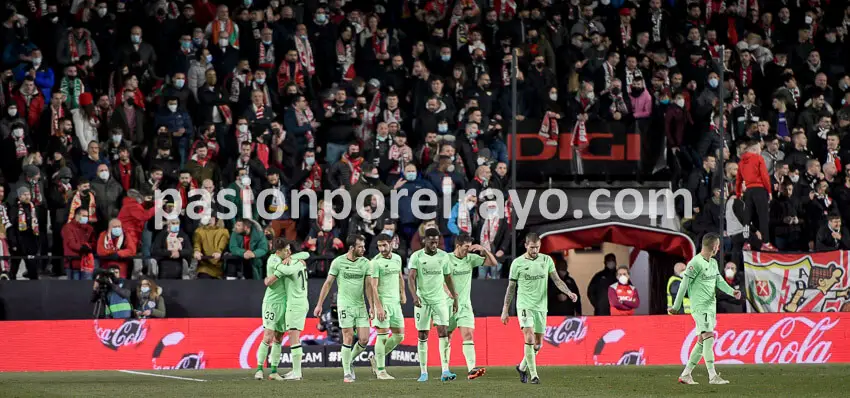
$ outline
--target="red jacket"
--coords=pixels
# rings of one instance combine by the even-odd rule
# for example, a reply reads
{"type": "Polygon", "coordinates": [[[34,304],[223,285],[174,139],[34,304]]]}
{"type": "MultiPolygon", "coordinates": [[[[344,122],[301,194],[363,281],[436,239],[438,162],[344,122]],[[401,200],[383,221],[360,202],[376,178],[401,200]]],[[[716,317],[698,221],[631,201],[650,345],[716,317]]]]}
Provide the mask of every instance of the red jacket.
{"type": "Polygon", "coordinates": [[[107,248],[107,239],[111,239],[111,232],[108,230],[101,233],[96,243],[96,248],[97,255],[101,257],[100,262],[100,268],[107,269],[113,266],[117,266],[120,270],[120,278],[128,278],[128,271],[133,260],[132,257],[136,255],[138,238],[135,235],[126,233],[122,235],[123,239],[113,239],[114,249],[107,248]],[[112,256],[116,255],[120,258],[112,259],[102,258],[105,256],[112,256]]]}
{"type": "Polygon", "coordinates": [[[45,99],[42,93],[39,91],[35,97],[30,102],[29,107],[23,95],[20,90],[16,90],[12,96],[12,100],[16,103],[19,114],[24,117],[30,130],[36,128],[42,112],[45,108],[45,99]]]}
{"type": "Polygon", "coordinates": [[[639,307],[640,303],[640,300],[637,289],[631,284],[623,285],[618,282],[616,282],[608,287],[608,297],[610,308],[610,313],[612,316],[627,315],[633,315],[635,309],[639,307]]]}
{"type": "MultiPolygon", "coordinates": [[[[95,235],[93,227],[88,224],[82,224],[74,220],[67,223],[62,227],[61,234],[63,241],[63,252],[65,256],[73,256],[77,257],[81,255],[80,250],[82,245],[87,245],[93,249],[95,235]]],[[[74,270],[80,270],[80,259],[65,259],[65,265],[74,270]]]]}
{"type": "Polygon", "coordinates": [[[736,178],[736,196],[741,197],[743,190],[743,183],[749,189],[759,187],[766,189],[769,195],[772,191],[772,187],[770,177],[767,171],[766,164],[763,157],[757,153],[747,152],[742,155],[738,165],[738,170],[736,178]]]}
{"type": "Polygon", "coordinates": [[[135,236],[136,240],[139,238],[146,222],[155,215],[156,208],[145,209],[143,205],[130,197],[123,197],[122,205],[117,218],[121,221],[125,233],[135,236]]]}

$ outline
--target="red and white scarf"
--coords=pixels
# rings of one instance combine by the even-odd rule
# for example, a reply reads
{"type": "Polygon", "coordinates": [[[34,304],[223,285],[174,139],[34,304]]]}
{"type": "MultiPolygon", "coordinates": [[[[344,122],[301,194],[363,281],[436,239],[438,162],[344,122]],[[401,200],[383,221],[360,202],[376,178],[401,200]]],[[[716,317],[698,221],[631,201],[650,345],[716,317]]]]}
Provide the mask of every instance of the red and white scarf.
{"type": "Polygon", "coordinates": [[[458,205],[457,225],[459,230],[462,232],[469,234],[472,232],[471,210],[468,209],[467,206],[468,197],[460,201],[458,205]]]}
{"type": "Polygon", "coordinates": [[[40,206],[44,199],[41,192],[39,183],[28,179],[28,181],[32,195],[32,203],[36,206],[40,206]]]}
{"type": "Polygon", "coordinates": [[[752,71],[752,63],[745,67],[742,64],[740,67],[739,77],[742,87],[745,88],[751,87],[752,83],[753,76],[752,71]]]}
{"type": "MultiPolygon", "coordinates": [[[[71,200],[71,204],[68,213],[68,218],[67,222],[71,222],[73,219],[76,212],[82,205],[82,194],[78,189],[75,193],[71,200]]],[[[96,203],[94,195],[91,191],[88,194],[88,204],[87,208],[89,215],[89,221],[93,223],[97,222],[96,207],[96,203]]],[[[64,189],[66,193],[70,186],[71,185],[64,186],[64,183],[60,191],[64,189]]]]}
{"type": "Polygon", "coordinates": [[[178,187],[178,191],[181,197],[182,203],[181,210],[186,208],[189,202],[189,193],[193,190],[198,188],[197,183],[194,178],[190,178],[190,182],[188,187],[184,186],[181,182],[178,187]]]}
{"type": "Polygon", "coordinates": [[[624,114],[628,112],[628,108],[623,97],[622,93],[618,95],[611,94],[612,102],[609,109],[612,114],[616,112],[621,112],[619,113],[624,114]]]}
{"type": "Polygon", "coordinates": [[[660,9],[656,11],[651,11],[652,39],[653,42],[661,42],[662,40],[661,28],[664,15],[663,14],[663,10],[660,9]]]}
{"type": "Polygon", "coordinates": [[[308,190],[321,191],[322,187],[322,171],[319,165],[314,163],[312,166],[308,166],[305,161],[302,164],[302,170],[303,170],[309,167],[310,171],[309,175],[301,185],[300,190],[308,190]]]}
{"type": "Polygon", "coordinates": [[[720,59],[720,51],[722,47],[716,42],[712,43],[711,42],[707,42],[707,47],[709,51],[711,57],[716,60],[720,59]]]}
{"type": "Polygon", "coordinates": [[[608,90],[611,85],[613,80],[615,77],[615,72],[613,67],[610,63],[606,61],[603,65],[604,71],[604,81],[605,85],[604,90],[608,90]]]}
{"type": "Polygon", "coordinates": [[[484,250],[493,251],[493,240],[497,234],[500,224],[500,220],[497,214],[496,216],[490,217],[485,218],[481,227],[480,244],[486,249],[484,250]]]}
{"type": "Polygon", "coordinates": [[[401,172],[405,166],[405,156],[408,159],[412,159],[413,157],[411,148],[406,145],[400,147],[394,144],[390,146],[388,154],[388,158],[395,163],[389,172],[389,173],[394,174],[401,174],[401,172]]]}
{"type": "MultiPolygon", "coordinates": [[[[573,137],[571,143],[572,147],[576,147],[580,150],[584,150],[587,146],[589,142],[587,135],[586,121],[577,120],[573,130],[573,137]]],[[[589,100],[578,98],[579,103],[582,105],[582,113],[586,113],[588,109],[593,106],[595,100],[589,100]]]]}
{"type": "Polygon", "coordinates": [[[402,120],[401,116],[400,107],[395,107],[397,108],[393,110],[387,109],[383,110],[383,118],[386,123],[390,123],[395,122],[401,124],[403,120],[402,120]]]}
{"type": "Polygon", "coordinates": [[[52,135],[57,136],[63,135],[65,133],[60,131],[59,121],[65,116],[64,108],[60,105],[58,110],[51,109],[51,113],[52,117],[51,121],[52,125],[52,132],[51,130],[52,135]]]}
{"type": "Polygon", "coordinates": [[[231,19],[228,19],[222,27],[222,21],[215,19],[212,23],[211,29],[212,35],[212,43],[219,44],[219,36],[223,31],[226,35],[230,45],[236,48],[240,47],[239,46],[239,40],[238,36],[235,31],[235,26],[231,19]]]}
{"type": "Polygon", "coordinates": [[[503,63],[503,64],[501,68],[501,72],[502,86],[506,87],[510,85],[511,83],[511,77],[510,73],[511,67],[510,62],[503,63]]]}
{"type": "MultiPolygon", "coordinates": [[[[73,29],[69,31],[68,38],[69,52],[72,62],[76,62],[80,57],[77,40],[75,37],[73,29]]],[[[93,52],[92,47],[91,41],[86,32],[85,31],[81,40],[85,41],[86,51],[86,56],[91,57],[93,52]]]]}
{"type": "Polygon", "coordinates": [[[511,19],[516,15],[517,5],[515,0],[492,0],[490,8],[497,10],[498,20],[511,19]]]}
{"type": "Polygon", "coordinates": [[[364,142],[371,140],[377,121],[377,117],[380,113],[381,93],[376,91],[367,109],[363,114],[362,123],[358,127],[361,131],[359,135],[364,142]]]}
{"type": "Polygon", "coordinates": [[[547,111],[542,121],[539,134],[547,139],[547,145],[557,145],[559,136],[559,128],[558,119],[556,118],[557,114],[551,111],[547,111]]]}
{"type": "Polygon", "coordinates": [[[295,39],[296,48],[301,64],[307,71],[310,76],[315,75],[315,66],[313,57],[312,52],[311,45],[306,38],[303,39],[299,37],[295,39]]]}
{"type": "Polygon", "coordinates": [[[631,24],[623,24],[621,21],[620,28],[620,32],[623,45],[626,45],[631,42],[632,36],[632,29],[631,24]]]}
{"type": "Polygon", "coordinates": [[[29,216],[24,208],[25,204],[19,200],[18,203],[18,231],[23,232],[28,230],[29,228],[27,225],[27,219],[29,219],[31,226],[31,230],[34,235],[37,236],[39,235],[39,225],[37,216],[36,211],[36,206],[32,203],[26,204],[26,206],[29,206],[29,216]]]}
{"type": "Polygon", "coordinates": [[[123,248],[124,240],[124,234],[117,237],[112,236],[111,232],[107,232],[104,237],[103,246],[106,251],[117,251],[123,248]]]}
{"type": "Polygon", "coordinates": [[[274,44],[268,44],[268,49],[266,44],[260,41],[259,46],[259,58],[258,56],[259,63],[259,67],[265,69],[269,69],[273,67],[275,62],[275,49],[274,44]]]}
{"type": "MultiPolygon", "coordinates": [[[[389,36],[382,39],[379,39],[376,34],[373,34],[372,39],[372,47],[376,57],[379,55],[388,54],[388,48],[389,36]]],[[[378,59],[379,65],[384,65],[384,60],[378,59]]]]}
{"type": "Polygon", "coordinates": [[[278,70],[278,91],[282,94],[286,84],[293,81],[302,89],[306,87],[305,82],[305,77],[302,69],[302,65],[298,62],[294,62],[294,72],[291,71],[291,64],[287,61],[283,61],[278,70]]]}
{"type": "Polygon", "coordinates": [[[350,40],[347,44],[340,39],[337,42],[336,47],[337,63],[341,66],[342,72],[342,79],[345,81],[351,81],[356,75],[354,68],[355,56],[355,50],[353,45],[350,40]]]}
{"type": "Polygon", "coordinates": [[[23,136],[20,138],[14,138],[16,158],[20,159],[26,157],[28,154],[28,149],[24,140],[23,136]]]}
{"type": "MultiPolygon", "coordinates": [[[[300,126],[310,125],[315,119],[312,112],[308,107],[303,111],[299,111],[298,109],[294,109],[296,117],[297,124],[300,128],[300,126]]],[[[307,141],[307,148],[313,148],[315,144],[312,130],[308,130],[305,134],[305,137],[307,141]]]]}
{"type": "Polygon", "coordinates": [[[342,158],[341,161],[347,165],[350,169],[351,173],[350,178],[350,184],[352,185],[356,184],[359,180],[362,172],[362,168],[363,158],[359,158],[352,160],[347,152],[342,158]]]}
{"type": "Polygon", "coordinates": [[[842,170],[842,164],[838,149],[834,150],[828,150],[827,159],[826,158],[826,163],[830,163],[830,162],[834,163],[835,166],[837,170],[842,170]]]}

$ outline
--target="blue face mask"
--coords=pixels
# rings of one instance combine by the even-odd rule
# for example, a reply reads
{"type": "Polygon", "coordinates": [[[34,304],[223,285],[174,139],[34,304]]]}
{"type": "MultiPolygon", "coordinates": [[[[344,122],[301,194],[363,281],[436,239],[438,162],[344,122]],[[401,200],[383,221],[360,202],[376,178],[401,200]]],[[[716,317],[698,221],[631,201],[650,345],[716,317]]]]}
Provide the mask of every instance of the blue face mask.
{"type": "Polygon", "coordinates": [[[250,7],[252,5],[253,1],[254,0],[243,0],[243,3],[246,7],[250,7]]]}
{"type": "Polygon", "coordinates": [[[670,103],[670,100],[668,99],[664,99],[660,100],[661,105],[662,104],[665,104],[666,105],[670,103]]]}
{"type": "Polygon", "coordinates": [[[384,229],[383,231],[382,229],[382,234],[385,234],[391,237],[393,237],[394,233],[394,231],[384,229]]]}
{"type": "Polygon", "coordinates": [[[131,39],[132,43],[137,44],[139,44],[141,41],[141,36],[139,35],[131,35],[131,39]]]}
{"type": "Polygon", "coordinates": [[[88,222],[88,217],[81,217],[79,222],[82,224],[87,224],[88,222]]]}
{"type": "Polygon", "coordinates": [[[179,232],[179,225],[171,225],[169,228],[170,232],[175,233],[179,232]]]}
{"type": "Polygon", "coordinates": [[[272,41],[270,40],[268,41],[264,41],[262,42],[266,45],[271,45],[272,43],[272,41]]]}
{"type": "Polygon", "coordinates": [[[323,23],[327,21],[327,15],[325,14],[317,14],[315,19],[316,19],[317,22],[322,23],[323,23]]]}
{"type": "Polygon", "coordinates": [[[255,81],[257,84],[261,85],[265,83],[265,78],[256,78],[255,81]]]}
{"type": "Polygon", "coordinates": [[[179,89],[181,89],[183,88],[185,84],[185,80],[183,79],[175,79],[174,82],[174,86],[179,89]]]}
{"type": "Polygon", "coordinates": [[[201,38],[193,38],[193,40],[192,40],[195,45],[200,45],[202,43],[203,39],[201,38]]]}
{"type": "Polygon", "coordinates": [[[123,234],[123,230],[122,227],[113,227],[111,230],[111,234],[116,237],[120,236],[123,234]]]}
{"type": "Polygon", "coordinates": [[[441,60],[445,62],[447,62],[451,60],[451,55],[441,55],[441,60]]]}
{"type": "Polygon", "coordinates": [[[212,55],[211,54],[207,54],[209,55],[206,55],[206,61],[209,63],[211,63],[213,59],[212,55]]]}
{"type": "Polygon", "coordinates": [[[448,130],[448,125],[444,124],[439,124],[438,127],[438,131],[441,133],[446,133],[448,130]]]}
{"type": "Polygon", "coordinates": [[[143,293],[149,293],[150,291],[150,287],[148,286],[144,286],[140,288],[140,291],[143,293]]]}
{"type": "Polygon", "coordinates": [[[415,172],[406,172],[405,171],[404,176],[407,181],[413,181],[416,179],[417,175],[417,173],[415,172]]]}
{"type": "Polygon", "coordinates": [[[711,88],[717,88],[719,83],[719,80],[715,78],[713,78],[708,80],[708,82],[711,88]]]}
{"type": "Polygon", "coordinates": [[[185,49],[190,49],[192,45],[192,43],[191,42],[187,42],[183,41],[182,43],[181,41],[181,47],[185,49]]]}

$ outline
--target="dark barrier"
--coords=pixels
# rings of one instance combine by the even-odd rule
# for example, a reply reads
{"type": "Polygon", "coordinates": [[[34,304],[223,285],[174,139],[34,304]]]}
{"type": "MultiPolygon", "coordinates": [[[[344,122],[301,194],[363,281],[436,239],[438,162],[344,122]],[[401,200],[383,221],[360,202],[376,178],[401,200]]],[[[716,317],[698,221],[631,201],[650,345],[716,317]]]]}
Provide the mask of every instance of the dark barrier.
{"type": "MultiPolygon", "coordinates": [[[[158,280],[157,284],[162,287],[168,318],[259,317],[265,288],[260,280],[158,280]]],[[[42,280],[44,281],[0,281],[0,320],[37,320],[82,319],[92,318],[93,305],[90,301],[93,281],[42,280]]],[[[500,316],[507,280],[473,280],[472,291],[473,307],[477,316],[500,316]]],[[[310,304],[315,306],[323,281],[320,279],[311,279],[308,287],[310,304]]],[[[413,313],[412,303],[410,299],[404,307],[405,313],[413,313]]],[[[137,281],[128,281],[128,286],[135,288],[137,281]]],[[[325,304],[326,309],[330,304],[329,299],[325,304]]]]}
{"type": "MultiPolygon", "coordinates": [[[[517,179],[525,181],[543,181],[549,178],[557,179],[570,176],[580,175],[585,178],[603,178],[607,176],[632,179],[640,173],[642,152],[641,147],[641,135],[631,127],[625,128],[621,125],[614,128],[604,121],[596,121],[588,122],[586,127],[588,143],[587,148],[582,152],[579,163],[575,157],[571,143],[573,139],[572,131],[568,130],[565,123],[561,123],[558,145],[547,144],[547,139],[539,134],[541,119],[526,119],[517,123],[518,138],[517,153],[517,179]]],[[[507,134],[508,157],[511,153],[512,137],[507,134]]]]}

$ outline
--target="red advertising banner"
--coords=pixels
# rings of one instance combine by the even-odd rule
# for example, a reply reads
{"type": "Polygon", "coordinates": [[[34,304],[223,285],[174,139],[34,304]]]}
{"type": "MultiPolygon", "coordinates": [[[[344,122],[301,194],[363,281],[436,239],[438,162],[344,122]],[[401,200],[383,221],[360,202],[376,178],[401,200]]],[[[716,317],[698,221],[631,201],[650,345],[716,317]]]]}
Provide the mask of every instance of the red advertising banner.
{"type": "MultiPolygon", "coordinates": [[[[207,318],[203,319],[24,321],[0,322],[0,371],[117,370],[228,368],[252,368],[256,366],[256,349],[261,340],[261,328],[259,319],[233,318],[207,318]],[[34,343],[34,336],[60,336],[53,344],[34,343]]],[[[566,318],[550,316],[542,350],[538,356],[538,365],[677,365],[685,362],[695,338],[694,323],[689,315],[675,316],[593,317],[566,318]]],[[[715,351],[716,363],[850,363],[850,313],[809,313],[805,314],[756,314],[718,315],[715,351]]],[[[480,366],[510,366],[521,361],[523,343],[517,320],[513,317],[505,327],[498,318],[477,318],[475,340],[478,361],[480,366]]],[[[322,347],[304,358],[315,366],[332,366],[338,362],[338,347],[334,341],[326,347],[321,346],[328,336],[316,329],[316,318],[310,318],[301,339],[305,346],[322,347]]],[[[417,339],[412,320],[408,320],[402,348],[391,357],[391,363],[414,364],[417,360],[414,349],[417,339]]],[[[436,334],[432,331],[429,364],[439,364],[436,334]]],[[[461,366],[465,363],[461,350],[453,350],[452,366],[461,366]]],[[[461,346],[461,335],[452,336],[454,346],[461,346]]],[[[373,331],[370,344],[376,339],[373,331]]]]}

